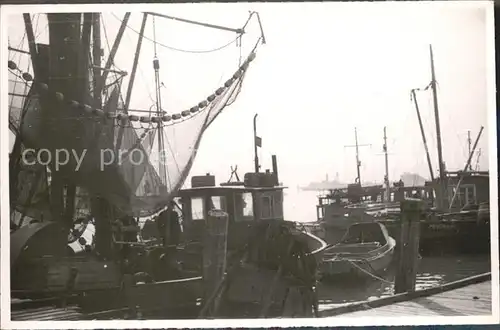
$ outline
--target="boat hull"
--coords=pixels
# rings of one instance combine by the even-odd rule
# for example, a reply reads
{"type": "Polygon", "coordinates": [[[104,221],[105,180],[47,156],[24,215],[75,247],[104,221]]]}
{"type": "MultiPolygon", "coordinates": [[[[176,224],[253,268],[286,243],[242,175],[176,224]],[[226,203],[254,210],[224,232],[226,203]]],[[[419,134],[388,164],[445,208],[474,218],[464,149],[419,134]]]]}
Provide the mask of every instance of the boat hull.
{"type": "MultiPolygon", "coordinates": [[[[477,254],[490,253],[490,227],[489,223],[483,223],[473,220],[427,221],[423,220],[421,222],[419,247],[421,255],[450,254],[477,254]]],[[[386,226],[391,236],[397,238],[400,234],[400,226],[398,220],[383,221],[386,226]]]]}
{"type": "Polygon", "coordinates": [[[394,253],[395,243],[395,239],[389,238],[390,242],[380,250],[372,252],[379,255],[372,257],[365,254],[359,254],[359,256],[346,258],[342,260],[323,260],[320,273],[321,277],[326,280],[345,278],[350,278],[354,280],[379,277],[388,269],[392,262],[394,253]]]}
{"type": "Polygon", "coordinates": [[[360,223],[350,226],[344,238],[338,243],[325,250],[322,263],[320,266],[320,274],[323,279],[328,279],[340,277],[367,278],[376,278],[388,268],[392,261],[396,244],[395,239],[390,236],[385,226],[381,224],[375,224],[360,223]],[[353,238],[356,241],[362,238],[362,241],[352,243],[353,238]]]}
{"type": "MultiPolygon", "coordinates": [[[[268,316],[281,316],[284,312],[284,307],[291,298],[290,292],[297,289],[293,280],[283,275],[279,276],[276,270],[267,269],[249,264],[242,264],[232,275],[228,285],[224,301],[225,309],[224,317],[233,317],[237,314],[241,317],[256,317],[261,312],[263,301],[270,300],[270,305],[268,316]]],[[[328,245],[325,241],[310,233],[300,230],[293,233],[297,239],[305,241],[308,247],[319,266],[322,261],[324,252],[328,245]]],[[[306,300],[311,299],[311,292],[306,289],[298,289],[303,297],[303,303],[300,307],[295,306],[295,314],[303,316],[312,316],[311,303],[305,303],[306,300]]],[[[289,313],[290,309],[285,308],[289,313]]]]}

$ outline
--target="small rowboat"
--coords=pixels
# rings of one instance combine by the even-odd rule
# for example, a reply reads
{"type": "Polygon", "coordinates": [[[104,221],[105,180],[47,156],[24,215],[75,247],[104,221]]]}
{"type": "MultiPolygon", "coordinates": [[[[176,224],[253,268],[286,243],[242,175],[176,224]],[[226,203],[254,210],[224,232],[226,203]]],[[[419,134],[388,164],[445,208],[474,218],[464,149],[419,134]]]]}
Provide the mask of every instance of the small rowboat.
{"type": "Polygon", "coordinates": [[[394,238],[390,237],[386,228],[383,224],[377,223],[355,223],[349,227],[346,233],[339,243],[331,246],[324,251],[323,260],[320,270],[321,277],[324,279],[333,278],[344,276],[352,277],[354,274],[357,279],[359,276],[376,278],[379,277],[381,273],[387,269],[392,260],[396,242],[394,238]]]}

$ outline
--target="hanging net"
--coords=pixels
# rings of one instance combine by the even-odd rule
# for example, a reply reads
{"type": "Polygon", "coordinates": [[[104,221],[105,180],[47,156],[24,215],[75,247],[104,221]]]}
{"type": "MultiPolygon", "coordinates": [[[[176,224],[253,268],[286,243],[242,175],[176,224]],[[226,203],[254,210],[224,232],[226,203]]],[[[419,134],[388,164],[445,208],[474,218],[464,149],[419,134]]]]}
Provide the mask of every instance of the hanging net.
{"type": "Polygon", "coordinates": [[[188,176],[203,134],[224,108],[234,102],[239,92],[249,64],[255,56],[255,48],[236,71],[225,83],[206,99],[181,112],[162,112],[142,117],[129,113],[124,106],[119,80],[110,84],[103,95],[102,106],[94,106],[92,75],[73,76],[65,70],[72,65],[82,68],[81,43],[73,42],[64,49],[68,57],[69,65],[55,64],[53,58],[63,48],[51,42],[50,50],[48,45],[38,45],[40,73],[30,85],[22,72],[9,62],[10,128],[20,139],[17,151],[18,159],[16,172],[11,170],[11,177],[17,176],[16,183],[11,189],[16,195],[14,203],[18,212],[25,213],[30,209],[30,216],[38,217],[48,209],[48,188],[50,184],[50,174],[57,174],[65,184],[77,185],[77,204],[88,210],[88,194],[104,198],[124,214],[143,217],[152,215],[167,207],[188,176]],[[34,160],[28,164],[19,155],[28,148],[33,149],[30,154],[34,160]],[[59,76],[43,71],[59,65],[59,76]]]}

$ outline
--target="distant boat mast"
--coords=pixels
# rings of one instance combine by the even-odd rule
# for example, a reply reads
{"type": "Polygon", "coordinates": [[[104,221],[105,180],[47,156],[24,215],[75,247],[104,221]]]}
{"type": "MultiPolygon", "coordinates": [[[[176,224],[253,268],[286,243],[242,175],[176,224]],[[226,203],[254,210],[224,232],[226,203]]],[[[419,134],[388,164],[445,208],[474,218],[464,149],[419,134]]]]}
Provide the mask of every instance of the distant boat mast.
{"type": "Polygon", "coordinates": [[[383,148],[385,159],[385,173],[384,180],[386,191],[385,201],[388,202],[390,201],[390,189],[389,176],[388,157],[387,138],[386,131],[386,127],[384,127],[384,141],[383,148]]]}
{"type": "Polygon", "coordinates": [[[343,147],[355,147],[356,154],[356,158],[357,174],[356,183],[357,183],[361,184],[361,180],[360,171],[361,163],[359,157],[359,147],[367,146],[371,146],[371,144],[360,144],[358,143],[357,128],[355,128],[355,145],[347,145],[343,147]]]}

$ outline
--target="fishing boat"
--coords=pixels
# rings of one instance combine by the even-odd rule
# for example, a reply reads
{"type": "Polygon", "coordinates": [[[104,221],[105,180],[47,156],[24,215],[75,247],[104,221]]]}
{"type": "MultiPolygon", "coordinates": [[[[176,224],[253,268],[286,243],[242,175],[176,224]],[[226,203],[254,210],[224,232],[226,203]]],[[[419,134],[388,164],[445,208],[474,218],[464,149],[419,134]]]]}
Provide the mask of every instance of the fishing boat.
{"type": "MultiPolygon", "coordinates": [[[[11,265],[11,296],[13,302],[22,299],[38,304],[75,305],[87,318],[138,317],[143,313],[157,313],[163,317],[169,317],[169,311],[184,307],[196,310],[202,295],[200,272],[183,266],[181,244],[157,240],[142,239],[138,219],[157,215],[168,209],[187,177],[204,133],[224,108],[235,101],[247,70],[264,38],[262,34],[225,83],[204,99],[184,111],[164,109],[162,105],[159,57],[155,48],[163,45],[156,40],[155,20],[172,20],[181,24],[193,24],[232,33],[240,40],[250,19],[259,17],[253,11],[242,28],[235,29],[154,13],[143,13],[139,30],[130,27],[131,13],[125,13],[113,44],[106,51],[103,42],[107,38],[104,15],[99,13],[22,14],[25,32],[19,47],[9,46],[9,127],[16,138],[10,155],[11,265]],[[152,58],[156,95],[149,109],[133,109],[131,100],[148,18],[152,20],[154,57],[152,58]],[[137,43],[130,75],[115,64],[115,57],[126,29],[136,33],[137,43]],[[184,132],[182,143],[173,137],[175,128],[184,132]],[[121,89],[124,78],[128,78],[125,98],[121,89]],[[133,154],[143,155],[140,162],[134,161],[133,154]],[[40,28],[47,33],[35,33],[40,28]],[[176,141],[173,151],[171,141],[176,141]]],[[[50,308],[44,313],[25,316],[31,319],[65,319],[66,314],[51,315],[50,308]]]]}
{"type": "Polygon", "coordinates": [[[326,232],[334,240],[338,240],[350,221],[377,221],[385,225],[392,237],[398,237],[400,230],[400,201],[406,198],[418,198],[426,201],[427,207],[421,220],[420,249],[422,254],[461,253],[490,253],[490,229],[488,209],[489,197],[489,172],[473,170],[471,163],[483,130],[482,126],[473,145],[469,134],[469,156],[462,171],[447,171],[443,164],[437,99],[432,46],[430,50],[431,62],[431,82],[429,86],[433,93],[437,135],[440,178],[435,178],[427,146],[427,142],[416,97],[416,89],[412,90],[411,94],[416,110],[426,154],[431,180],[426,182],[424,186],[406,187],[402,181],[395,182],[391,188],[389,181],[387,143],[386,131],[384,127],[384,150],[386,173],[384,179],[384,186],[362,187],[360,183],[360,164],[358,152],[359,146],[355,130],[356,145],[355,143],[358,175],[355,182],[346,189],[339,189],[319,197],[317,208],[317,219],[320,226],[311,226],[313,230],[326,232]],[[358,211],[354,216],[346,217],[353,208],[358,211]]]}
{"type": "Polygon", "coordinates": [[[364,278],[378,278],[388,268],[392,260],[396,243],[395,239],[390,236],[385,226],[379,223],[357,223],[350,226],[342,239],[337,243],[330,246],[325,250],[321,267],[320,273],[323,279],[327,280],[342,277],[347,278],[352,276],[364,278]]]}
{"type": "MultiPolygon", "coordinates": [[[[316,268],[321,264],[323,252],[327,246],[326,242],[314,235],[303,230],[292,221],[286,221],[283,212],[283,192],[285,187],[278,184],[276,167],[272,172],[246,173],[243,182],[235,182],[215,184],[215,176],[209,175],[192,177],[191,188],[179,190],[179,196],[181,202],[183,225],[186,234],[185,243],[180,249],[185,253],[180,259],[191,269],[200,269],[202,254],[202,244],[206,231],[206,220],[211,210],[216,209],[228,214],[227,253],[227,279],[221,287],[221,301],[216,315],[227,317],[260,316],[282,316],[283,302],[287,300],[290,288],[297,285],[295,281],[308,281],[309,285],[314,285],[316,277],[316,268]],[[294,253],[284,251],[286,242],[295,241],[303,252],[302,258],[294,259],[294,253]],[[278,255],[287,260],[288,265],[296,263],[302,265],[277,273],[280,267],[278,255]],[[311,269],[310,273],[300,274],[298,269],[311,269]],[[267,312],[262,312],[266,307],[264,301],[269,293],[267,312]],[[241,256],[238,251],[246,250],[246,257],[241,256]],[[281,241],[279,237],[288,237],[281,241]]],[[[313,304],[309,304],[310,317],[313,304]]]]}

